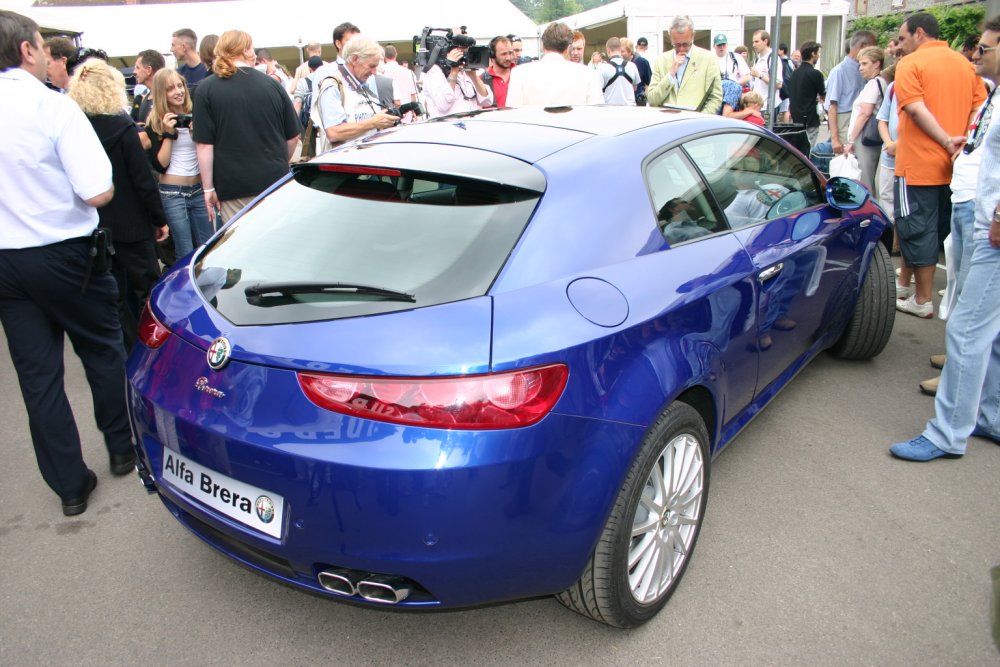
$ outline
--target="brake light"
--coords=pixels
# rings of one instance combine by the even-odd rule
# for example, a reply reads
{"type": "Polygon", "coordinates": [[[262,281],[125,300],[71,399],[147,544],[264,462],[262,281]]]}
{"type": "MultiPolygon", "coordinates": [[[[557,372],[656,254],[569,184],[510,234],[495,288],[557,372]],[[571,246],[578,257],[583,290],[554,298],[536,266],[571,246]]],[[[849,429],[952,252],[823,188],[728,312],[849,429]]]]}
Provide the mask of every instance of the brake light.
{"type": "Polygon", "coordinates": [[[375,167],[367,167],[350,165],[330,164],[318,164],[318,170],[326,172],[333,172],[364,175],[370,175],[396,177],[401,175],[400,170],[375,167]]]}
{"type": "Polygon", "coordinates": [[[400,424],[453,429],[497,429],[523,427],[538,422],[550,412],[561,395],[569,372],[566,366],[559,364],[496,374],[434,378],[367,377],[331,375],[300,372],[298,378],[301,387],[308,399],[320,407],[346,415],[400,424]]]}
{"type": "Polygon", "coordinates": [[[162,345],[170,336],[170,330],[159,321],[152,312],[148,300],[141,314],[138,326],[138,338],[143,344],[152,349],[156,349],[162,345]]]}

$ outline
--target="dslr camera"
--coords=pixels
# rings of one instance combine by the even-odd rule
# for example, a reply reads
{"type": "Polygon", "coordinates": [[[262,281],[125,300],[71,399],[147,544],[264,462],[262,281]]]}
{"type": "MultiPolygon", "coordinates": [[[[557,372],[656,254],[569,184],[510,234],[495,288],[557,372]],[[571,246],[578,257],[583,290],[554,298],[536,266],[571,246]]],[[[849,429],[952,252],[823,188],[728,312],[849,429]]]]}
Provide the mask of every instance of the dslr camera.
{"type": "Polygon", "coordinates": [[[193,118],[192,114],[177,114],[175,117],[175,128],[190,128],[193,118]]]}
{"type": "Polygon", "coordinates": [[[425,27],[420,35],[413,38],[413,47],[417,63],[424,73],[428,72],[435,64],[439,66],[446,76],[453,67],[459,67],[473,69],[487,69],[489,65],[489,49],[484,46],[476,46],[476,40],[464,33],[454,34],[453,30],[425,27]],[[457,47],[467,48],[465,55],[456,62],[447,60],[448,53],[457,47]]]}

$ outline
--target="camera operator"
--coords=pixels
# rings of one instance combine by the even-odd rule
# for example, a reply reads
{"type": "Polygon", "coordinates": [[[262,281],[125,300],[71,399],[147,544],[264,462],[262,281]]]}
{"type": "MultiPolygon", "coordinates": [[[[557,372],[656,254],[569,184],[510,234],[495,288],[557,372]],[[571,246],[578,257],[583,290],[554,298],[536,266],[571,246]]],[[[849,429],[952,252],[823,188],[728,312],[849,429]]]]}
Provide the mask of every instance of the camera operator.
{"type": "Polygon", "coordinates": [[[467,47],[455,46],[448,52],[445,72],[440,64],[434,64],[422,77],[423,90],[425,94],[428,114],[432,118],[454,113],[475,110],[488,107],[493,104],[492,90],[483,82],[478,70],[463,67],[465,54],[467,47]]]}
{"type": "Polygon", "coordinates": [[[381,45],[359,33],[344,45],[342,52],[344,63],[338,63],[333,71],[325,70],[329,75],[314,83],[319,94],[314,96],[312,119],[324,129],[319,135],[317,155],[332,146],[376,132],[396,125],[400,119],[382,108],[378,99],[364,84],[376,71],[382,56],[381,45]]]}

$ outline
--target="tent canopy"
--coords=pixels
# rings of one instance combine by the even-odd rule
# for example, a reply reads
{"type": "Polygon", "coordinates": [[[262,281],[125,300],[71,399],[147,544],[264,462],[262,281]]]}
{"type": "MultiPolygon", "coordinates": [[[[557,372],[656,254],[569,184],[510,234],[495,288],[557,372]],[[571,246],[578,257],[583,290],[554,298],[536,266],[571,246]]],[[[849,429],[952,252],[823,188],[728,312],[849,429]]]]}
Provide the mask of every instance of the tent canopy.
{"type": "Polygon", "coordinates": [[[311,41],[331,45],[333,27],[345,21],[351,21],[360,27],[365,35],[384,43],[407,44],[426,27],[449,28],[465,25],[481,45],[497,34],[516,33],[524,38],[526,51],[537,46],[537,29],[534,23],[507,0],[482,0],[476,3],[442,0],[432,3],[394,3],[391,11],[373,3],[360,3],[345,11],[344,4],[311,0],[285,0],[277,4],[270,0],[231,0],[218,2],[127,5],[17,8],[19,12],[29,16],[41,25],[64,26],[81,33],[85,46],[104,49],[111,57],[130,58],[146,48],[168,53],[172,33],[179,28],[191,28],[200,36],[233,29],[244,30],[252,35],[256,47],[299,49],[311,41]]]}

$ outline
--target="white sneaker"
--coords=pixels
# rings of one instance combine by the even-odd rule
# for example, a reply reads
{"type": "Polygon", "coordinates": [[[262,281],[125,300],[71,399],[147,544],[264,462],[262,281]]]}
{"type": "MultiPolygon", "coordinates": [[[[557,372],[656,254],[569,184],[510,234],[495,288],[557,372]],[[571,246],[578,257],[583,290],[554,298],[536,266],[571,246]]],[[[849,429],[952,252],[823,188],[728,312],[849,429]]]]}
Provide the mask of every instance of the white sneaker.
{"type": "Polygon", "coordinates": [[[896,300],[903,300],[908,299],[913,296],[915,291],[912,286],[900,286],[897,280],[896,285],[896,300]]]}
{"type": "Polygon", "coordinates": [[[932,319],[934,315],[933,310],[933,302],[931,301],[921,304],[917,303],[915,295],[912,295],[907,298],[896,301],[896,309],[902,312],[908,313],[924,319],[932,319]]]}

